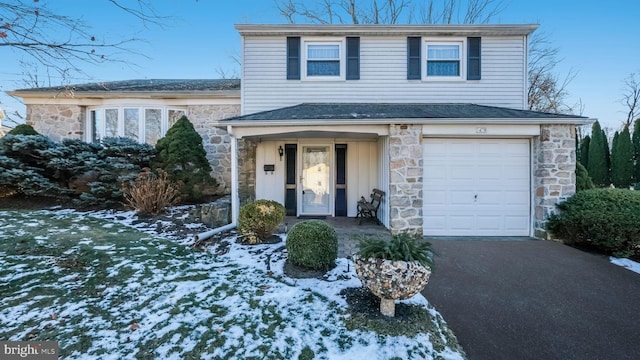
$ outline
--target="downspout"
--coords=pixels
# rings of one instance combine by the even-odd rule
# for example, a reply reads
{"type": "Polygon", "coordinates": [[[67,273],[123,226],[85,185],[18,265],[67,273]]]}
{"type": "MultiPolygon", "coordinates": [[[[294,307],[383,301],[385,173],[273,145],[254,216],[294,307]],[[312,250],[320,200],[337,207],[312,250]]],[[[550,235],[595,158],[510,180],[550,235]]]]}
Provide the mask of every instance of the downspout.
{"type": "Polygon", "coordinates": [[[238,179],[238,165],[237,142],[237,138],[232,133],[232,127],[227,125],[227,131],[231,138],[231,213],[231,223],[199,234],[195,234],[195,242],[203,241],[217,234],[237,228],[237,220],[239,212],[239,202],[238,179]]]}

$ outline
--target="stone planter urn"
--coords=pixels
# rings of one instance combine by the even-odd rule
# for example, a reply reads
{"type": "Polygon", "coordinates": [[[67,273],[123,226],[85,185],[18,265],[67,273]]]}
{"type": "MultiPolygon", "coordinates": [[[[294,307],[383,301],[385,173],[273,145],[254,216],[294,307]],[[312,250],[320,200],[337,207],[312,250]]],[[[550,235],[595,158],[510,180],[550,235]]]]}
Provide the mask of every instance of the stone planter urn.
{"type": "Polygon", "coordinates": [[[355,254],[353,259],[357,276],[365,286],[371,290],[373,294],[381,298],[380,310],[383,315],[391,317],[395,317],[395,300],[403,300],[411,298],[422,290],[427,284],[431,273],[431,269],[417,262],[395,261],[376,258],[362,258],[355,254]]]}

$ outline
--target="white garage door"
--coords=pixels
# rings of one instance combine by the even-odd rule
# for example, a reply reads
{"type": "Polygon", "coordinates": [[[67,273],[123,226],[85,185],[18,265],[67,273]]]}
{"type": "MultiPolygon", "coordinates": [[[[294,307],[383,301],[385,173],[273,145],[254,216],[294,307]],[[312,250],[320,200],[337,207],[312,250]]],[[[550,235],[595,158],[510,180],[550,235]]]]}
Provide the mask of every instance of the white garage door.
{"type": "Polygon", "coordinates": [[[424,234],[435,236],[529,236],[530,232],[530,145],[528,139],[425,139],[423,143],[424,156],[423,225],[424,234]]]}

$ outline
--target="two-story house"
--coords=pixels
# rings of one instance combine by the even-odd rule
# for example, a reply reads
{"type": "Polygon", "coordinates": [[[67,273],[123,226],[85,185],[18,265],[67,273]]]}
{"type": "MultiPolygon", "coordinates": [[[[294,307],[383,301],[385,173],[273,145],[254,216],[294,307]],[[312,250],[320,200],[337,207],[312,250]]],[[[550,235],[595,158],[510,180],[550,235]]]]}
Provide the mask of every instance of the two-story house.
{"type": "Polygon", "coordinates": [[[173,86],[165,92],[153,86],[135,92],[118,82],[102,84],[100,91],[74,89],[74,97],[51,97],[52,88],[15,91],[29,105],[29,122],[41,129],[35,109],[43,110],[64,100],[75,114],[61,121],[61,112],[45,118],[56,128],[65,122],[77,124],[78,136],[94,141],[99,133],[127,135],[127,108],[138,108],[133,134],[146,140],[147,126],[155,126],[161,135],[170,124],[172,111],[182,111],[197,125],[212,160],[217,160],[218,175],[232,195],[235,214],[241,197],[273,199],[284,204],[289,215],[356,216],[356,202],[376,187],[386,192],[378,218],[394,232],[411,231],[428,235],[544,236],[544,223],[558,201],[575,193],[575,126],[591,122],[584,117],[526,111],[528,38],[538,25],[236,25],[242,39],[242,83],[220,88],[220,82],[173,86]],[[147,109],[160,108],[155,122],[146,121],[147,109]]]}
{"type": "Polygon", "coordinates": [[[236,25],[242,37],[241,116],[224,120],[232,139],[249,139],[256,143],[256,197],[272,199],[284,204],[290,214],[303,215],[356,216],[357,199],[368,196],[374,186],[386,192],[379,219],[394,232],[408,230],[429,235],[472,235],[517,236],[542,235],[544,222],[558,200],[575,192],[575,126],[590,121],[582,117],[526,111],[528,38],[538,25],[236,25]]]}

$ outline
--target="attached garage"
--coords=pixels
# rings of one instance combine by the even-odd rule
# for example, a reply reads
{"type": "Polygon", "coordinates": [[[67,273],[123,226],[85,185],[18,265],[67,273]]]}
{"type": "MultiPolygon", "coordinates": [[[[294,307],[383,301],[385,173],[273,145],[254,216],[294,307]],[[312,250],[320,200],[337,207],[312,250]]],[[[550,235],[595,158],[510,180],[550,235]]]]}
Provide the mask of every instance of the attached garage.
{"type": "Polygon", "coordinates": [[[529,139],[424,138],[423,143],[424,164],[423,181],[423,234],[430,236],[529,236],[531,232],[531,145],[529,139]]]}

